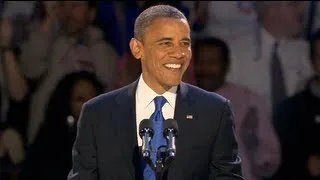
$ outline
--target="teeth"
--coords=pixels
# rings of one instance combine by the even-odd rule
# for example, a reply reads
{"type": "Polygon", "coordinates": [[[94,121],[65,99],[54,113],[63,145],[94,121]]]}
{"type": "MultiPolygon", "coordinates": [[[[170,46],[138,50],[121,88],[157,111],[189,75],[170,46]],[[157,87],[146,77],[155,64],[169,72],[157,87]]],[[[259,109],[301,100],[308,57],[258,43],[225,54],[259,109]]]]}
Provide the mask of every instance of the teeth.
{"type": "Polygon", "coordinates": [[[177,69],[181,68],[181,64],[166,64],[164,65],[168,68],[177,69]]]}

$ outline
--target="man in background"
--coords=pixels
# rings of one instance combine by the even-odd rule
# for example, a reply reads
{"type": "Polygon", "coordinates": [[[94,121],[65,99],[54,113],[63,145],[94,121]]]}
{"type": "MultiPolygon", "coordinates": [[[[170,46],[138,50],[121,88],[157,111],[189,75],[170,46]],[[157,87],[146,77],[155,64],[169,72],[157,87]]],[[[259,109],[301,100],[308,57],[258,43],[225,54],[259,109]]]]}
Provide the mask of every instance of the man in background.
{"type": "Polygon", "coordinates": [[[234,107],[235,117],[236,133],[239,138],[239,146],[240,154],[243,164],[243,174],[245,179],[252,180],[261,180],[274,174],[280,163],[280,147],[273,128],[269,112],[265,100],[261,97],[244,87],[231,83],[227,82],[226,77],[228,73],[230,64],[230,51],[228,46],[223,40],[213,37],[208,37],[203,39],[199,39],[195,42],[194,49],[194,63],[197,86],[209,91],[215,92],[231,100],[234,107]]]}
{"type": "Polygon", "coordinates": [[[240,85],[249,89],[266,99],[269,108],[274,108],[283,100],[291,96],[304,87],[308,78],[310,78],[313,73],[309,59],[308,52],[308,44],[302,39],[295,39],[302,31],[302,23],[305,7],[305,2],[301,1],[256,1],[256,10],[258,17],[259,25],[258,34],[255,36],[249,33],[236,38],[230,42],[231,55],[232,61],[228,77],[228,81],[240,85]]]}

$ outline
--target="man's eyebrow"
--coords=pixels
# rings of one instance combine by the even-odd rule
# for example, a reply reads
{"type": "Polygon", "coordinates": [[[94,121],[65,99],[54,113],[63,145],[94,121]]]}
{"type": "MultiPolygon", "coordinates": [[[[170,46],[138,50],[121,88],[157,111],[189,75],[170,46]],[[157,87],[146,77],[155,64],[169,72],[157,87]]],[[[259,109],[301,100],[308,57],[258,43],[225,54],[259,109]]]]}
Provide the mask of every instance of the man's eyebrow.
{"type": "Polygon", "coordinates": [[[186,41],[191,42],[191,39],[188,37],[186,37],[182,39],[182,41],[186,41]]]}
{"type": "MultiPolygon", "coordinates": [[[[169,41],[172,41],[174,39],[169,37],[164,37],[162,38],[161,38],[155,42],[169,41]]],[[[191,39],[189,37],[185,37],[184,39],[183,37],[181,41],[186,41],[191,42],[191,39]]]]}
{"type": "Polygon", "coordinates": [[[172,41],[174,39],[169,37],[164,37],[162,38],[161,38],[155,42],[169,41],[172,41]]]}

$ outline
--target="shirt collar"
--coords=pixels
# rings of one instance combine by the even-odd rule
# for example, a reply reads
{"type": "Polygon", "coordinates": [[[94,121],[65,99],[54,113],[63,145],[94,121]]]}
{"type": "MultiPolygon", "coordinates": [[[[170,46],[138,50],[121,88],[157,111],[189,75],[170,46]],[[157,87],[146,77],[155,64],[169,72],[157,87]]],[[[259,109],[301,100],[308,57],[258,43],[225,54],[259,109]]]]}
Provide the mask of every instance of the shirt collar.
{"type": "Polygon", "coordinates": [[[177,90],[177,86],[175,86],[171,88],[167,91],[161,95],[153,91],[145,82],[141,73],[139,80],[136,92],[136,100],[140,106],[141,105],[143,107],[147,107],[153,100],[156,96],[164,96],[166,99],[169,105],[174,108],[175,106],[176,94],[177,90]]]}

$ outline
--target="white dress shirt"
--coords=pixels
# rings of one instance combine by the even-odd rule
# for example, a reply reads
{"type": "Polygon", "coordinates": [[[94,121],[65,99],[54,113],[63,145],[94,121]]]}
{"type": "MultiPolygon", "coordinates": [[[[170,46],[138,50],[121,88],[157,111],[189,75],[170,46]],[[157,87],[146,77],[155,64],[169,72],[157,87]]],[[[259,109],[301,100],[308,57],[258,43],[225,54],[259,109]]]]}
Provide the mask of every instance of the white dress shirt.
{"type": "MultiPolygon", "coordinates": [[[[275,41],[272,35],[262,28],[260,29],[260,38],[258,39],[250,34],[236,39],[230,43],[231,57],[232,58],[230,71],[227,78],[229,82],[241,85],[262,96],[267,100],[270,108],[271,108],[271,85],[270,80],[271,76],[270,71],[270,65],[272,56],[272,52],[275,41]]],[[[284,73],[285,84],[288,96],[292,95],[302,88],[306,81],[313,73],[308,54],[309,56],[308,46],[306,42],[302,40],[284,39],[279,41],[278,53],[284,73]]]]}
{"type": "Polygon", "coordinates": [[[174,113],[176,100],[176,96],[177,86],[175,86],[171,88],[167,91],[164,94],[160,95],[155,92],[147,85],[143,79],[142,74],[139,79],[139,80],[136,92],[136,115],[137,135],[138,145],[142,147],[142,141],[140,137],[139,136],[139,126],[140,122],[144,119],[149,119],[155,110],[154,98],[157,96],[163,96],[165,97],[167,101],[164,105],[162,109],[162,112],[165,120],[166,119],[172,118],[174,117],[174,113]]]}

